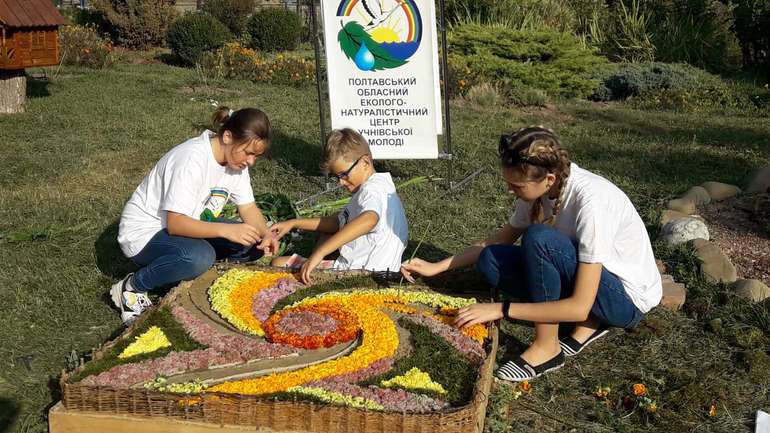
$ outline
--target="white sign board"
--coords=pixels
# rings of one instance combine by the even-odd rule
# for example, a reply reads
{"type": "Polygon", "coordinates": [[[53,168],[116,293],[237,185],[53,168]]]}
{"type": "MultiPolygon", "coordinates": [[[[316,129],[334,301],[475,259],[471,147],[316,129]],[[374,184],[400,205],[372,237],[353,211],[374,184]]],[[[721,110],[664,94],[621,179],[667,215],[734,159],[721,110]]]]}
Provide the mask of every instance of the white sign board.
{"type": "Polygon", "coordinates": [[[361,132],[369,142],[374,159],[425,159],[438,157],[438,144],[437,135],[441,133],[441,114],[435,10],[433,0],[322,0],[332,128],[350,127],[361,132]]]}

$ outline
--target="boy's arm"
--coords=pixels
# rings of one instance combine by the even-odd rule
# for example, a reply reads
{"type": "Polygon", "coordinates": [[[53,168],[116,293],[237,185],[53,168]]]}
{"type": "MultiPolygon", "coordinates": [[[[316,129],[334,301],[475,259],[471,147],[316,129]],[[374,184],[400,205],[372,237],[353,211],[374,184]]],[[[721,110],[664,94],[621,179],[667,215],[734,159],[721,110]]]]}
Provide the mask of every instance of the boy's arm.
{"type": "Polygon", "coordinates": [[[345,225],[345,226],[324,242],[313,252],[301,268],[299,277],[301,282],[308,284],[312,282],[310,275],[326,255],[330,254],[349,242],[372,231],[379,221],[379,215],[373,211],[365,211],[345,225]]]}
{"type": "Polygon", "coordinates": [[[316,256],[322,258],[331,253],[337,250],[344,245],[372,231],[379,221],[379,217],[377,213],[373,211],[366,211],[361,214],[349,222],[342,228],[324,242],[312,253],[311,257],[316,256]]]}
{"type": "Polygon", "coordinates": [[[272,226],[271,229],[276,238],[280,239],[285,235],[292,230],[297,229],[305,231],[314,231],[324,233],[335,233],[339,228],[339,223],[337,218],[337,214],[330,216],[317,218],[293,219],[277,223],[272,226]]]}
{"type": "Polygon", "coordinates": [[[317,218],[297,219],[293,220],[293,228],[306,231],[313,231],[325,233],[336,233],[339,229],[338,213],[333,215],[317,218]]]}

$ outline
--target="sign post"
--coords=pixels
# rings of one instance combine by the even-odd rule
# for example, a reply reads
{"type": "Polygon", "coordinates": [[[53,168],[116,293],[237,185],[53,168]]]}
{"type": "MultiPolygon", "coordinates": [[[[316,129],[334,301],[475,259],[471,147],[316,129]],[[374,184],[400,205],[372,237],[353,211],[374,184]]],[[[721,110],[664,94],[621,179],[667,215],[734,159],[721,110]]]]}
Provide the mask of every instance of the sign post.
{"type": "Polygon", "coordinates": [[[350,127],[362,133],[369,142],[375,159],[434,159],[439,157],[437,136],[442,134],[441,101],[435,8],[433,0],[323,0],[323,17],[332,128],[350,127]]]}

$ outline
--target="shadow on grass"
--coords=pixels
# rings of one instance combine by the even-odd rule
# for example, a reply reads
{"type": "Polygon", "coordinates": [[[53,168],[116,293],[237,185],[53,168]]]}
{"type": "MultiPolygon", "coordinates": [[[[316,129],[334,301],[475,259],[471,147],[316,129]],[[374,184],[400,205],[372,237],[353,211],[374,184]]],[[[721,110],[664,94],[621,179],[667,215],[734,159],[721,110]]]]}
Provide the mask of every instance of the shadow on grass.
{"type": "Polygon", "coordinates": [[[321,152],[320,144],[312,144],[300,138],[288,135],[280,131],[278,131],[273,134],[271,148],[269,153],[269,157],[286,163],[298,171],[307,176],[315,176],[321,174],[320,168],[321,152]]]}
{"type": "Polygon", "coordinates": [[[0,398],[0,433],[8,433],[15,423],[19,414],[19,406],[15,401],[7,398],[0,398]]]}
{"type": "Polygon", "coordinates": [[[577,108],[572,114],[580,119],[595,123],[611,130],[624,132],[631,136],[636,136],[647,142],[656,141],[661,145],[668,145],[664,152],[644,146],[629,145],[608,147],[601,144],[594,137],[575,143],[574,152],[580,160],[592,160],[601,164],[613,161],[608,169],[612,171],[616,167],[623,167],[623,175],[648,183],[667,184],[673,179],[699,183],[710,180],[732,183],[741,185],[750,173],[757,168],[762,154],[770,156],[770,138],[762,131],[756,128],[727,125],[716,125],[712,122],[693,120],[679,115],[675,117],[670,113],[655,113],[613,110],[596,110],[577,108]],[[638,162],[629,166],[617,161],[633,161],[638,162]]]}
{"type": "Polygon", "coordinates": [[[109,225],[104,230],[99,236],[94,244],[95,254],[97,265],[102,274],[114,280],[122,278],[127,274],[136,270],[137,268],[129,259],[124,256],[117,241],[119,220],[115,220],[109,225]]]}
{"type": "Polygon", "coordinates": [[[50,80],[45,77],[38,78],[28,77],[26,83],[26,96],[29,98],[37,98],[46,97],[51,95],[48,89],[48,85],[50,84],[50,80]]]}

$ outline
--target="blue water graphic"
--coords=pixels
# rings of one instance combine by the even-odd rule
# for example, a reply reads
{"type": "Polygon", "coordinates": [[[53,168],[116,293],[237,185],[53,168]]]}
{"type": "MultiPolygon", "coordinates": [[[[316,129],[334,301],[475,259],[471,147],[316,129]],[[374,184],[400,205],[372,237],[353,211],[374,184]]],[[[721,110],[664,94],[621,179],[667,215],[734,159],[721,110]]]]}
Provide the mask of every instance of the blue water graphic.
{"type": "Polygon", "coordinates": [[[374,67],[375,59],[373,55],[370,50],[366,47],[365,43],[362,42],[361,46],[354,59],[354,61],[358,68],[364,71],[369,71],[374,67]]]}

